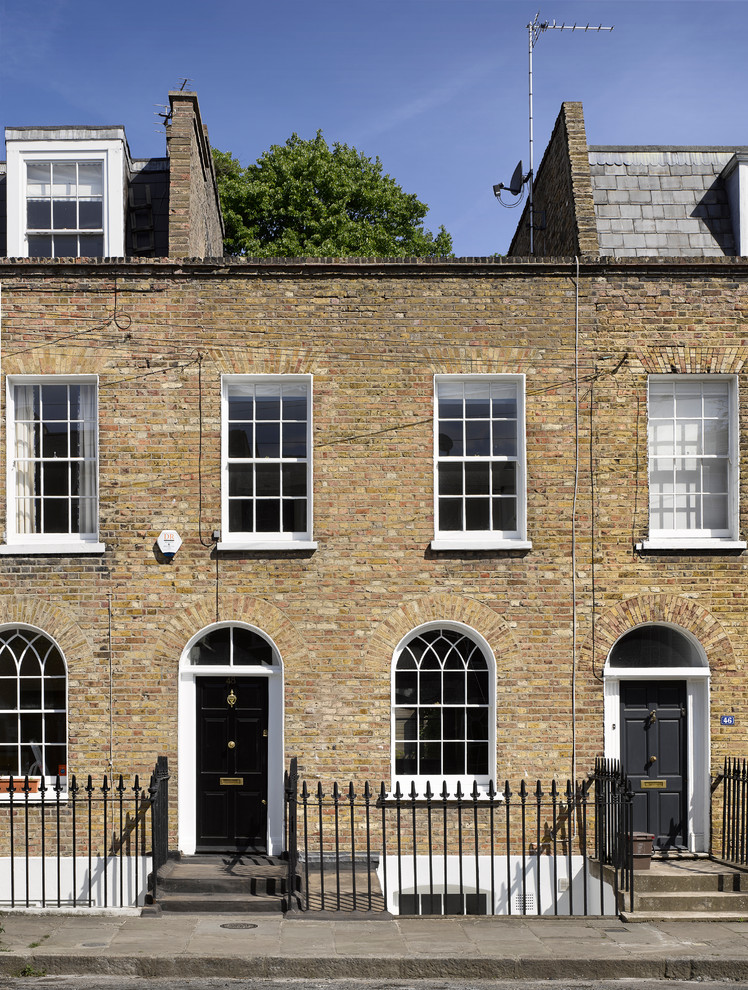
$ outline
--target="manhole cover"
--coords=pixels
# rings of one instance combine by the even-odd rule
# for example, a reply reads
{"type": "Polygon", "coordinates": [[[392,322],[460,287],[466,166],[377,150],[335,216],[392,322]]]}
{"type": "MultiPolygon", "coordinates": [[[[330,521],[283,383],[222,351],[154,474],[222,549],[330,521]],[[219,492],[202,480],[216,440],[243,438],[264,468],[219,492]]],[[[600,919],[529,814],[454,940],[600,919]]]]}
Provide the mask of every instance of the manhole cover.
{"type": "Polygon", "coordinates": [[[235,930],[239,930],[254,929],[258,927],[256,924],[250,923],[245,923],[237,922],[235,923],[224,923],[220,925],[221,928],[235,930]]]}

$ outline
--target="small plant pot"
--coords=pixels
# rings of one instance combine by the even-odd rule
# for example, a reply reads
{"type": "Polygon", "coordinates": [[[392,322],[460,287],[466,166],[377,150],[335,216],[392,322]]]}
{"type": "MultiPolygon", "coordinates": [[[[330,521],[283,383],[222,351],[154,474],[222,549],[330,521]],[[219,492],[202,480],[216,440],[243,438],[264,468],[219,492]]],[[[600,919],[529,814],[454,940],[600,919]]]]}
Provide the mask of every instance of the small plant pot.
{"type": "MultiPolygon", "coordinates": [[[[13,777],[13,792],[22,794],[26,793],[25,788],[25,777],[13,777]]],[[[38,793],[39,787],[39,782],[38,778],[28,778],[28,793],[38,793]]],[[[0,777],[0,793],[8,793],[10,790],[10,777],[0,777]]]]}
{"type": "Polygon", "coordinates": [[[649,833],[639,832],[634,832],[631,836],[633,859],[633,869],[637,871],[649,870],[653,851],[653,845],[654,835],[649,833]]]}

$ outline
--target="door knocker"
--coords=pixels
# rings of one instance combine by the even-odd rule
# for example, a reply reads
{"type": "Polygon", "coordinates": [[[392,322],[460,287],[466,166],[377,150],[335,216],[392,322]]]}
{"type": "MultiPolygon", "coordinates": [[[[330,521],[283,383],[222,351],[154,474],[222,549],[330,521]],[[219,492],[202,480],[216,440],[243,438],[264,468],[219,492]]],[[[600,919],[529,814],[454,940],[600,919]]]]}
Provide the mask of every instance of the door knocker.
{"type": "Polygon", "coordinates": [[[237,697],[234,693],[233,688],[232,688],[227,698],[227,702],[229,706],[233,708],[237,701],[237,697]]]}

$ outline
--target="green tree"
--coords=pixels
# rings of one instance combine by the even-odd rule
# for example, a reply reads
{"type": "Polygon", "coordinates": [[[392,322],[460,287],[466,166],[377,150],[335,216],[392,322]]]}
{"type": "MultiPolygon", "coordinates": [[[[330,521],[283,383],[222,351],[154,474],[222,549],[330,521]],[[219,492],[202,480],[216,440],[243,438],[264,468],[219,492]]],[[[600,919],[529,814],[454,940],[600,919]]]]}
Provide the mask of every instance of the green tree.
{"type": "Polygon", "coordinates": [[[379,158],[371,159],[351,147],[336,142],[330,149],[319,130],[315,138],[306,141],[293,134],[284,145],[274,145],[253,164],[245,168],[229,152],[213,151],[225,229],[224,246],[227,254],[255,256],[367,256],[392,257],[450,255],[452,247],[451,237],[442,226],[436,236],[422,226],[428,207],[413,194],[408,194],[383,170],[379,158]]]}

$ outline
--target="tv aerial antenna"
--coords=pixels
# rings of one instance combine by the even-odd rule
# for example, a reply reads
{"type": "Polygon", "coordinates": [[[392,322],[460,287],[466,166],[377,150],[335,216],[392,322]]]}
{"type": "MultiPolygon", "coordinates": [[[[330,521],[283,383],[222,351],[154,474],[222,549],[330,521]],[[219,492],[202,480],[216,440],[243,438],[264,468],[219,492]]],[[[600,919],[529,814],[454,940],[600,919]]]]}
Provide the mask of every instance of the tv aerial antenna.
{"type": "Polygon", "coordinates": [[[534,233],[535,227],[533,193],[534,171],[533,97],[533,51],[542,34],[548,30],[593,32],[612,31],[614,26],[592,25],[558,23],[554,21],[541,21],[539,11],[533,21],[528,24],[529,98],[529,168],[527,173],[523,173],[522,161],[519,162],[508,185],[499,183],[493,187],[494,195],[504,206],[512,206],[518,204],[504,204],[501,199],[501,191],[506,189],[513,195],[521,195],[526,183],[528,187],[529,245],[530,254],[534,254],[534,233]]]}

